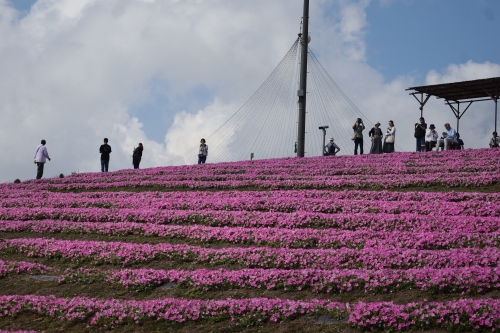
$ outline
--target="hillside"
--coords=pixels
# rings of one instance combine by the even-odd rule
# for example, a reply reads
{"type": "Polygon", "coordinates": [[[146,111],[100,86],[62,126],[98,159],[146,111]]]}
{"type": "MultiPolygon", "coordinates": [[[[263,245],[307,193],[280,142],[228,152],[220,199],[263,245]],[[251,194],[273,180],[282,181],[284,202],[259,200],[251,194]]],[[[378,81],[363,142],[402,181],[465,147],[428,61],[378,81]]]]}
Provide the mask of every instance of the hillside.
{"type": "Polygon", "coordinates": [[[119,171],[107,174],[89,173],[59,178],[0,185],[0,330],[30,330],[50,332],[93,332],[100,329],[127,332],[353,332],[360,330],[489,331],[500,328],[500,149],[420,153],[412,153],[256,161],[119,171]]]}

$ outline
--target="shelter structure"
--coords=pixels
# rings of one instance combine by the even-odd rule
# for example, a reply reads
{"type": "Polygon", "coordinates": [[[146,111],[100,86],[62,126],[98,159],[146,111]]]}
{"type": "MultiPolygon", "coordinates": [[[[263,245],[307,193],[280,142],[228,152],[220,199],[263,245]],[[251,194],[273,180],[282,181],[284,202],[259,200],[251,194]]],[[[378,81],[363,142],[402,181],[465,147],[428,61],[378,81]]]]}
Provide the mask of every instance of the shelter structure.
{"type": "Polygon", "coordinates": [[[498,100],[500,97],[500,77],[458,82],[407,88],[406,91],[412,91],[409,95],[413,95],[420,105],[421,116],[423,116],[423,110],[425,105],[431,96],[435,96],[436,98],[445,100],[445,104],[449,106],[457,119],[457,126],[456,130],[459,131],[459,124],[462,117],[474,102],[486,101],[493,100],[495,104],[495,118],[494,127],[497,132],[498,107],[498,100]]]}

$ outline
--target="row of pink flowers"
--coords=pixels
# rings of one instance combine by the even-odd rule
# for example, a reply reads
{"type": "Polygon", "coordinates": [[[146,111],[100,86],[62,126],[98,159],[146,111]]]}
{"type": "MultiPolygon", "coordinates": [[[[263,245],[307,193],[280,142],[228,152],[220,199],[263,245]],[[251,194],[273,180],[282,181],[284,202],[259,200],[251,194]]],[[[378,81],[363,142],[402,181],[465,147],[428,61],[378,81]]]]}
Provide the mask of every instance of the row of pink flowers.
{"type": "Polygon", "coordinates": [[[28,330],[0,330],[0,333],[39,333],[38,331],[28,330]]]}
{"type": "Polygon", "coordinates": [[[17,261],[8,261],[0,260],[0,277],[4,277],[10,274],[34,274],[45,273],[51,269],[47,266],[36,263],[17,261]]]}
{"type": "Polygon", "coordinates": [[[359,213],[355,214],[345,213],[331,214],[303,212],[286,213],[278,212],[222,211],[206,210],[200,211],[190,210],[114,209],[96,208],[9,208],[0,210],[0,219],[25,221],[42,220],[85,222],[130,222],[160,224],[187,225],[202,225],[218,227],[245,227],[264,228],[275,227],[291,229],[304,228],[354,230],[434,232],[488,233],[500,231],[499,217],[472,217],[468,216],[426,215],[414,213],[388,214],[381,214],[359,213]]]}
{"type": "Polygon", "coordinates": [[[435,214],[451,216],[478,216],[489,217],[500,216],[500,194],[475,194],[453,193],[440,194],[430,193],[411,193],[407,195],[385,191],[378,193],[363,191],[346,191],[340,192],[309,190],[292,191],[284,191],[244,192],[240,191],[218,192],[213,193],[205,192],[180,192],[158,193],[153,192],[137,194],[131,193],[84,193],[74,194],[45,192],[34,195],[27,194],[23,196],[11,198],[3,198],[1,202],[2,208],[18,207],[23,209],[40,207],[55,208],[92,208],[174,210],[215,210],[292,212],[301,211],[325,213],[346,213],[353,214],[358,213],[387,214],[418,213],[424,215],[435,214]]]}
{"type": "Polygon", "coordinates": [[[87,322],[91,325],[106,328],[111,328],[128,323],[140,324],[148,320],[184,323],[194,321],[231,319],[244,327],[269,322],[280,322],[286,319],[327,313],[338,319],[348,318],[348,322],[354,327],[371,330],[376,329],[422,329],[440,328],[455,331],[470,331],[500,329],[500,299],[461,300],[442,302],[422,302],[399,305],[387,302],[346,304],[321,300],[296,301],[279,299],[192,300],[169,299],[140,301],[128,300],[102,300],[80,297],[69,299],[50,296],[28,296],[0,296],[0,316],[13,316],[26,311],[61,320],[87,322]]]}
{"type": "Polygon", "coordinates": [[[476,267],[442,269],[424,268],[401,270],[384,269],[380,270],[314,270],[310,269],[296,270],[267,269],[217,270],[200,269],[192,271],[182,270],[129,269],[104,271],[96,269],[90,269],[66,270],[59,280],[62,283],[86,283],[100,281],[121,285],[128,289],[139,291],[151,289],[167,283],[174,283],[179,284],[178,288],[194,288],[201,291],[249,288],[292,291],[299,290],[309,290],[314,293],[342,293],[355,291],[388,293],[401,290],[418,289],[433,292],[452,292],[479,293],[500,288],[500,268],[476,267]]]}
{"type": "Polygon", "coordinates": [[[222,242],[226,243],[260,245],[287,248],[327,248],[338,249],[342,248],[391,247],[406,249],[442,249],[472,247],[500,247],[500,233],[466,233],[455,231],[453,233],[436,231],[432,232],[398,231],[379,231],[365,230],[357,231],[328,229],[324,230],[316,229],[247,228],[235,227],[179,226],[169,226],[153,224],[142,224],[129,222],[119,223],[101,223],[57,221],[0,221],[0,232],[20,232],[27,231],[45,234],[61,233],[84,234],[95,234],[111,236],[139,235],[149,237],[153,236],[174,239],[182,239],[204,243],[222,242]]]}
{"type": "Polygon", "coordinates": [[[198,166],[165,167],[142,170],[126,170],[103,175],[99,173],[91,173],[75,175],[61,179],[48,179],[41,181],[31,181],[15,185],[19,188],[38,190],[50,188],[59,189],[92,189],[122,187],[137,187],[152,186],[174,188],[236,188],[247,187],[270,188],[309,188],[344,187],[349,186],[365,188],[387,188],[416,186],[473,187],[498,184],[500,180],[500,168],[497,163],[500,153],[494,150],[481,149],[481,150],[452,151],[424,156],[413,153],[402,153],[380,156],[349,156],[333,159],[319,157],[315,158],[299,159],[294,158],[257,161],[252,162],[248,161],[198,166]]]}
{"type": "Polygon", "coordinates": [[[491,247],[481,248],[464,248],[445,250],[425,250],[405,249],[393,246],[358,249],[341,248],[336,250],[328,249],[292,249],[260,247],[215,249],[189,245],[155,244],[137,244],[131,243],[44,239],[36,238],[27,238],[23,239],[8,239],[0,243],[0,251],[15,253],[21,253],[31,257],[39,257],[70,260],[76,263],[111,264],[124,265],[149,262],[155,260],[163,260],[194,261],[214,265],[240,264],[249,267],[295,269],[309,268],[318,269],[350,269],[354,268],[377,269],[391,268],[396,269],[402,269],[424,267],[439,268],[480,267],[497,267],[500,260],[500,249],[491,247]]]}

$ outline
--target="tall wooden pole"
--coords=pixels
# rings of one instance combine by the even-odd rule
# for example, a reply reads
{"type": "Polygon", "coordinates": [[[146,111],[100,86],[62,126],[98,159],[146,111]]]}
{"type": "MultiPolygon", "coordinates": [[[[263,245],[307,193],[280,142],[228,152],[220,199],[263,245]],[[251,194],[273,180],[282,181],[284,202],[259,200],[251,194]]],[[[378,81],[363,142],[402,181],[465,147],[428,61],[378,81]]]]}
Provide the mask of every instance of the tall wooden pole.
{"type": "Polygon", "coordinates": [[[303,25],[301,39],[301,56],[300,79],[300,84],[298,93],[299,101],[298,133],[297,142],[297,157],[304,157],[305,151],[305,142],[306,120],[307,75],[308,50],[309,32],[309,0],[304,0],[303,25]]]}

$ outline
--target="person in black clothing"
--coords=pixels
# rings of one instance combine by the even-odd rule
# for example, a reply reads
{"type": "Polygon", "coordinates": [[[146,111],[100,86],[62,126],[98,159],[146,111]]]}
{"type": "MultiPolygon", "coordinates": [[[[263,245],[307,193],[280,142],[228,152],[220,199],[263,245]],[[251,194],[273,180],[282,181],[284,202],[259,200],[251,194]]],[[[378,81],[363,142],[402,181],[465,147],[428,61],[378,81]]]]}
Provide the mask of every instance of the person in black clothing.
{"type": "Polygon", "coordinates": [[[464,150],[464,144],[463,140],[460,139],[460,134],[458,133],[456,134],[458,145],[460,150],[464,150]]]}
{"type": "Polygon", "coordinates": [[[110,157],[110,153],[112,152],[111,147],[108,143],[108,139],[104,137],[104,144],[100,146],[99,152],[101,153],[101,172],[108,172],[109,163],[110,157]]]}
{"type": "Polygon", "coordinates": [[[427,124],[425,123],[425,119],[422,117],[419,119],[420,123],[415,123],[415,131],[414,136],[416,139],[416,151],[419,152],[423,152],[425,149],[425,136],[427,129],[427,124]],[[421,146],[424,145],[424,147],[421,146]]]}
{"type": "Polygon", "coordinates": [[[139,169],[139,165],[141,161],[142,157],[142,153],[144,149],[142,143],[139,143],[137,148],[134,148],[133,155],[133,163],[134,169],[139,169]]]}
{"type": "Polygon", "coordinates": [[[381,129],[379,128],[380,126],[380,122],[377,122],[373,128],[369,131],[369,136],[371,137],[372,141],[372,145],[370,150],[370,154],[382,154],[383,150],[382,149],[382,141],[383,133],[381,129]]]}

